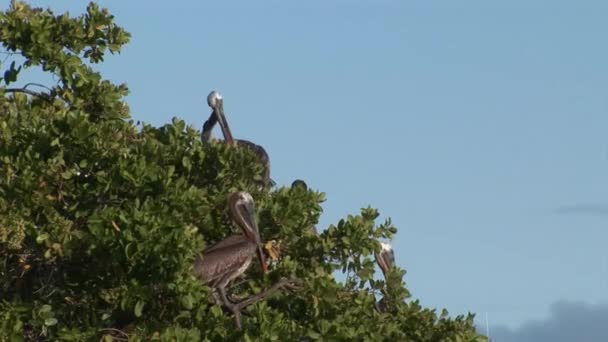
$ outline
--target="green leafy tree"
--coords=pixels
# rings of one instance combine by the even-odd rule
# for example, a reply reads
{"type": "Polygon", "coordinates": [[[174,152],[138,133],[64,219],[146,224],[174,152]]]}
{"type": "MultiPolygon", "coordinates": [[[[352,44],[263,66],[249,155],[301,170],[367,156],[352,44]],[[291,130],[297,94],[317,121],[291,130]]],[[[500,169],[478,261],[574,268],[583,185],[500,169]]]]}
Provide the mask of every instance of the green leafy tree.
{"type": "Polygon", "coordinates": [[[368,207],[317,234],[313,229],[322,211],[323,194],[300,186],[271,189],[257,187],[263,168],[251,151],[219,143],[202,144],[198,130],[177,119],[161,127],[133,123],[124,99],[128,88],[103,79],[93,66],[128,42],[130,35],[114,23],[112,15],[92,2],[82,16],[59,15],[15,1],[10,8],[0,14],[0,41],[3,46],[0,85],[0,340],[129,341],[159,340],[163,341],[268,340],[287,341],[340,340],[435,341],[486,341],[474,329],[472,315],[450,318],[446,313],[424,308],[411,299],[403,281],[404,271],[395,267],[384,280],[374,280],[373,252],[379,250],[379,239],[391,239],[397,229],[388,221],[376,225],[378,211],[368,207]],[[192,262],[201,249],[229,235],[233,229],[228,214],[226,195],[237,190],[249,191],[255,199],[262,239],[276,242],[269,274],[263,274],[254,266],[229,289],[235,298],[250,298],[284,279],[293,279],[295,286],[280,288],[243,309],[243,330],[236,330],[232,315],[220,306],[211,304],[212,290],[192,276],[192,262]],[[22,73],[36,69],[52,74],[57,84],[42,87],[36,84],[18,85],[22,73]],[[380,296],[385,297],[382,312],[374,308],[380,296]],[[340,271],[348,276],[340,282],[333,275],[340,271]]]}

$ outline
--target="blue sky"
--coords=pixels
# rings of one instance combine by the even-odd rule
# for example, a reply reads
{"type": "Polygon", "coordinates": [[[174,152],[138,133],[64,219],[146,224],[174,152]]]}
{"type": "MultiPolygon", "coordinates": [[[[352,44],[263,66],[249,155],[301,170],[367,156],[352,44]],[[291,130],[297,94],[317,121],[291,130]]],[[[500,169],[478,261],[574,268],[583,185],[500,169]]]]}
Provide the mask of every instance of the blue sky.
{"type": "MultiPolygon", "coordinates": [[[[100,1],[134,37],[120,56],[111,56],[100,68],[112,81],[127,82],[131,90],[129,101],[134,118],[159,125],[177,116],[200,128],[209,111],[204,98],[212,88],[224,94],[226,111],[234,135],[263,145],[272,157],[272,177],[282,186],[299,177],[328,195],[320,228],[370,204],[401,228],[394,242],[398,264],[407,270],[406,283],[425,306],[445,307],[453,314],[471,311],[502,331],[527,327],[530,321],[552,320],[554,304],[563,301],[596,307],[608,304],[608,226],[608,48],[606,42],[608,2],[592,1],[511,1],[499,4],[482,1],[455,2],[445,1],[328,1],[206,2],[192,1],[150,2],[100,1]]],[[[77,14],[85,9],[84,1],[33,1],[31,3],[77,14]]]]}

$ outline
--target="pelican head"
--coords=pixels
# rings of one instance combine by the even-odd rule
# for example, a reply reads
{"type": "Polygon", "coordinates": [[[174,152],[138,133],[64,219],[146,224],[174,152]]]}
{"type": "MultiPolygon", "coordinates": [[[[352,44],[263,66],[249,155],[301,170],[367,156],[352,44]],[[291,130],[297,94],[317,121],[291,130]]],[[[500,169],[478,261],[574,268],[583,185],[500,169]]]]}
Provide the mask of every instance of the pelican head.
{"type": "Polygon", "coordinates": [[[216,118],[219,124],[225,139],[228,143],[233,144],[234,142],[231,132],[224,114],[223,103],[223,98],[219,92],[212,90],[207,97],[207,102],[209,106],[213,110],[213,114],[216,118]]]}
{"type": "Polygon", "coordinates": [[[207,97],[207,102],[210,108],[211,107],[213,109],[217,108],[220,103],[223,99],[220,93],[214,90],[210,92],[207,97]]]}
{"type": "Polygon", "coordinates": [[[251,194],[241,191],[233,193],[229,196],[229,204],[230,214],[235,223],[242,228],[247,239],[256,245],[256,251],[263,272],[266,273],[268,269],[264,253],[263,254],[262,244],[257,225],[255,215],[255,204],[251,194]]]}
{"type": "Polygon", "coordinates": [[[376,261],[384,274],[386,274],[388,271],[395,263],[394,252],[390,244],[382,242],[380,242],[381,248],[380,252],[375,254],[376,261]]]}
{"type": "Polygon", "coordinates": [[[300,187],[304,189],[304,190],[308,190],[308,186],[307,185],[304,181],[300,179],[297,179],[292,182],[291,187],[292,188],[300,187]]]}

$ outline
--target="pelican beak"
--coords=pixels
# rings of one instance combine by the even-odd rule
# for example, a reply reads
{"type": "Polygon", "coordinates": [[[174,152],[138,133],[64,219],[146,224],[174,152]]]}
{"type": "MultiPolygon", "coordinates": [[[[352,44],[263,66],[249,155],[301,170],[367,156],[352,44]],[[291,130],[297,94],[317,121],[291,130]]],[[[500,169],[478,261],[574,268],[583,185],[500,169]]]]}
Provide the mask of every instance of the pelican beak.
{"type": "Polygon", "coordinates": [[[250,198],[242,202],[237,204],[233,207],[239,221],[241,221],[241,225],[247,237],[256,244],[257,252],[261,268],[264,273],[268,272],[268,267],[264,253],[263,248],[255,216],[255,209],[253,200],[249,194],[246,195],[250,198]]]}
{"type": "MultiPolygon", "coordinates": [[[[252,229],[253,239],[257,244],[257,253],[261,268],[263,273],[268,273],[268,267],[265,255],[263,251],[263,245],[261,241],[257,224],[253,215],[248,218],[249,220],[250,226],[252,229]]],[[[249,211],[250,215],[254,211],[249,211]]]]}
{"type": "Polygon", "coordinates": [[[258,245],[257,252],[260,263],[261,268],[263,273],[267,273],[268,272],[268,268],[265,256],[262,249],[262,244],[258,245]]]}
{"type": "Polygon", "coordinates": [[[230,144],[234,144],[234,140],[232,136],[231,132],[226,119],[224,115],[223,104],[223,100],[219,100],[217,104],[216,108],[214,108],[214,114],[215,114],[223,134],[225,140],[230,144]]]}

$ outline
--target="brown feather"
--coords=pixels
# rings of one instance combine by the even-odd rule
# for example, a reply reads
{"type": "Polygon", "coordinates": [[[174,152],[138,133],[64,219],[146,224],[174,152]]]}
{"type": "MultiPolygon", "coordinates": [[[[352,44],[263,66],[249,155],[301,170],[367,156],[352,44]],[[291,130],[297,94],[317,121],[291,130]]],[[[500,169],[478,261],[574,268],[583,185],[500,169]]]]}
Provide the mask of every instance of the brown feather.
{"type": "Polygon", "coordinates": [[[202,255],[197,256],[194,262],[194,274],[211,287],[224,286],[244,272],[254,256],[257,246],[242,235],[233,235],[206,249],[202,255]]]}

